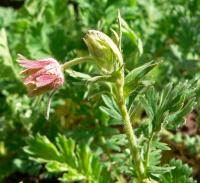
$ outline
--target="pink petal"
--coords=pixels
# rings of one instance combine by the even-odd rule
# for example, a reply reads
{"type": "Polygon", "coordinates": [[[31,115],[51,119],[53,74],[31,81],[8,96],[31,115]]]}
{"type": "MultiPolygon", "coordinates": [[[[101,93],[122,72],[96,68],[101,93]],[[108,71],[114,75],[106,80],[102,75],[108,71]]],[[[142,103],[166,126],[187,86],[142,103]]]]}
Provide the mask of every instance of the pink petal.
{"type": "Polygon", "coordinates": [[[20,65],[26,68],[31,68],[29,69],[33,68],[31,69],[37,69],[38,67],[38,69],[48,65],[52,63],[52,61],[50,60],[42,60],[38,61],[24,60],[20,60],[19,63],[20,65]]]}
{"type": "Polygon", "coordinates": [[[42,75],[36,78],[36,86],[38,87],[42,87],[47,85],[55,81],[57,77],[57,76],[52,74],[50,75],[42,75]]]}
{"type": "Polygon", "coordinates": [[[46,69],[42,68],[44,69],[39,69],[34,73],[30,75],[26,78],[24,80],[24,84],[28,84],[30,82],[35,82],[35,79],[40,76],[45,74],[46,73],[46,69]]]}

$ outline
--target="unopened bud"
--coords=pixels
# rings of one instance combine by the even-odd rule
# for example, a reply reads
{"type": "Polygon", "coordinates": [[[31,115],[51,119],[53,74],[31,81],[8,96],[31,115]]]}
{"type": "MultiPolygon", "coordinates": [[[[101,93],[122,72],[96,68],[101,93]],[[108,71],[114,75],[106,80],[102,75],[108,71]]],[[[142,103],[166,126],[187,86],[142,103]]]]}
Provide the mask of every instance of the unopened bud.
{"type": "Polygon", "coordinates": [[[114,71],[116,64],[121,65],[122,61],[122,57],[120,52],[118,48],[111,38],[110,38],[105,34],[99,31],[93,30],[89,30],[85,37],[84,36],[84,41],[87,46],[90,53],[96,60],[98,65],[102,71],[106,73],[110,73],[114,71]]]}

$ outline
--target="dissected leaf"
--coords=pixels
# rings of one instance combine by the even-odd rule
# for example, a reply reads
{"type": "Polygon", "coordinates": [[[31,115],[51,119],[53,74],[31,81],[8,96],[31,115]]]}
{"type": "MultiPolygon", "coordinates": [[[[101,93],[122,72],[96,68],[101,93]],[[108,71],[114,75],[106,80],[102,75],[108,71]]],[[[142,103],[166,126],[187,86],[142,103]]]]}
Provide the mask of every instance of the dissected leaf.
{"type": "Polygon", "coordinates": [[[192,174],[192,170],[187,164],[183,164],[181,160],[178,160],[172,159],[169,164],[170,166],[174,166],[175,168],[170,171],[169,172],[162,175],[161,178],[161,183],[170,183],[174,182],[179,183],[196,183],[196,181],[192,179],[191,174],[192,174]]]}
{"type": "MultiPolygon", "coordinates": [[[[68,139],[62,135],[57,135],[55,145],[51,142],[50,142],[46,136],[37,135],[36,138],[31,138],[28,143],[28,145],[25,149],[25,152],[31,156],[31,159],[40,163],[46,163],[46,168],[48,172],[63,172],[63,176],[59,179],[64,182],[78,181],[82,180],[86,180],[91,183],[96,182],[102,183],[101,178],[104,174],[107,175],[106,169],[104,169],[104,165],[102,165],[98,158],[94,155],[92,153],[88,145],[76,145],[73,139],[68,139]]],[[[109,183],[111,179],[108,176],[109,183]]]]}

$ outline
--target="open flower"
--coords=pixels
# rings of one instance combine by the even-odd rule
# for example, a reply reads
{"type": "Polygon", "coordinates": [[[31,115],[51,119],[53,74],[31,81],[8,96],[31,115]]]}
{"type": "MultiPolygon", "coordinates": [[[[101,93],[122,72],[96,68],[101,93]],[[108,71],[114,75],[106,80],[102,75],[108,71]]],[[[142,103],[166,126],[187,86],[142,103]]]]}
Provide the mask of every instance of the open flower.
{"type": "Polygon", "coordinates": [[[39,95],[46,92],[47,91],[55,90],[62,86],[64,82],[64,76],[60,65],[56,60],[52,58],[48,58],[39,60],[29,60],[21,56],[20,56],[19,60],[19,64],[26,69],[21,72],[21,74],[25,75],[24,82],[28,90],[28,95],[31,96],[39,95]]]}

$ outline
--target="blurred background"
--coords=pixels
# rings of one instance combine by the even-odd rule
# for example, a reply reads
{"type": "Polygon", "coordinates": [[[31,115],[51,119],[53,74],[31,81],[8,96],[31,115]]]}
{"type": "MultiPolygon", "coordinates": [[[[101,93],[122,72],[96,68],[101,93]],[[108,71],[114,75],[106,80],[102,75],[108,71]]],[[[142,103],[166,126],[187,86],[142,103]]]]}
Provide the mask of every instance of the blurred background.
{"type": "MultiPolygon", "coordinates": [[[[84,0],[0,0],[0,125],[0,182],[12,183],[21,181],[28,182],[57,182],[57,175],[46,174],[43,166],[31,161],[23,150],[28,138],[39,133],[53,140],[58,133],[74,139],[78,142],[91,142],[94,150],[98,149],[99,139],[103,137],[108,140],[111,135],[123,130],[122,126],[113,126],[108,123],[109,119],[97,108],[101,103],[100,97],[91,97],[89,101],[87,96],[93,96],[87,85],[80,85],[77,78],[73,74],[65,76],[65,85],[56,93],[52,104],[49,121],[45,120],[44,113],[49,95],[33,98],[29,98],[18,74],[21,70],[16,60],[18,52],[30,59],[53,57],[62,63],[75,57],[83,56],[88,54],[87,49],[82,40],[88,29],[99,29],[112,37],[111,28],[116,30],[117,24],[116,20],[118,8],[121,12],[121,15],[142,41],[143,49],[143,54],[140,54],[135,42],[123,36],[123,53],[126,60],[127,69],[132,69],[151,60],[162,60],[163,62],[151,75],[151,80],[153,80],[158,90],[162,89],[167,83],[171,82],[191,80],[200,77],[200,0],[84,0]]],[[[200,182],[200,149],[199,108],[197,108],[186,117],[186,123],[180,130],[167,132],[169,138],[162,139],[173,149],[163,155],[163,163],[174,157],[178,157],[193,168],[193,177],[200,182]]],[[[76,71],[87,73],[96,73],[96,68],[89,64],[83,64],[75,67],[76,71]]],[[[133,120],[138,124],[144,117],[143,109],[139,109],[133,120]]]]}

